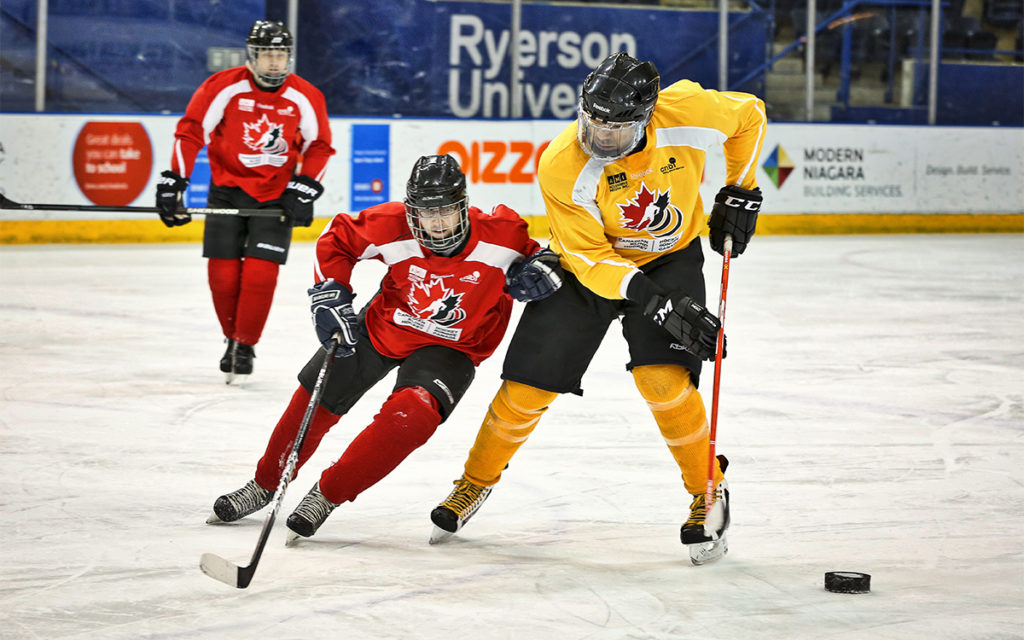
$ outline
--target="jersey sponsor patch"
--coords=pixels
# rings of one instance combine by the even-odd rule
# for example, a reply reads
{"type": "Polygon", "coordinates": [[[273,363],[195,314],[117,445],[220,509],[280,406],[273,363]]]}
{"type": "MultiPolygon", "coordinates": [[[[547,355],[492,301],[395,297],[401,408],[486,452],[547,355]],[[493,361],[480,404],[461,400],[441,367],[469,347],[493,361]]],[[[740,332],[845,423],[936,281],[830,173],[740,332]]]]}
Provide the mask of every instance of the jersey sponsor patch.
{"type": "Polygon", "coordinates": [[[616,174],[608,175],[606,178],[608,185],[610,191],[615,191],[627,188],[628,186],[628,181],[625,172],[620,172],[616,174]]]}
{"type": "Polygon", "coordinates": [[[435,337],[454,342],[456,342],[461,338],[462,329],[442,326],[428,320],[408,314],[400,309],[396,309],[393,315],[393,320],[397,325],[409,327],[435,337]]]}
{"type": "Polygon", "coordinates": [[[256,167],[265,165],[280,166],[284,165],[287,161],[287,155],[251,154],[239,154],[238,157],[240,162],[247,167],[256,167]]]}
{"type": "Polygon", "coordinates": [[[665,238],[616,238],[613,247],[621,249],[628,249],[656,253],[662,253],[667,251],[674,247],[682,236],[674,236],[665,238]]]}
{"type": "Polygon", "coordinates": [[[684,165],[678,164],[675,157],[669,157],[667,164],[660,167],[660,173],[665,174],[684,168],[684,165]]]}

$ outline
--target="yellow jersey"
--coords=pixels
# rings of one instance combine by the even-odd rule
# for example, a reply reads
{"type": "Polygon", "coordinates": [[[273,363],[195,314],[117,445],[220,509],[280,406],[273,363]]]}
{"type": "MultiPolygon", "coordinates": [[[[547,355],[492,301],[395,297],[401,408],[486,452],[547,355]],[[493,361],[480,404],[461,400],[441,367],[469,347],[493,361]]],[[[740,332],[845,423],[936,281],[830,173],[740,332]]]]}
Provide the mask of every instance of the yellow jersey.
{"type": "Polygon", "coordinates": [[[706,149],[723,144],[727,168],[726,184],[756,189],[756,165],[765,136],[766,122],[764,102],[751,94],[708,90],[686,79],[662,90],[645,131],[646,141],[643,149],[611,163],[590,158],[577,144],[577,121],[571,124],[549,144],[539,160],[538,177],[551,233],[550,248],[559,254],[562,266],[575,275],[586,288],[608,299],[624,299],[627,285],[640,266],[668,253],[683,249],[699,234],[705,219],[699,188],[704,172],[706,149]]]}

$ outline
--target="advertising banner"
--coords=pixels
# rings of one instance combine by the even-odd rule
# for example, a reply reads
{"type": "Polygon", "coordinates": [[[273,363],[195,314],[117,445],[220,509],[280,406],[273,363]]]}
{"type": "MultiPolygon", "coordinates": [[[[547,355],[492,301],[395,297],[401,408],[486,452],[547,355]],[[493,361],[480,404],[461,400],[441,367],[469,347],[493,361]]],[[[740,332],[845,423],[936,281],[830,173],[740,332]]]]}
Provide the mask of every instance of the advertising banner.
{"type": "MultiPolygon", "coordinates": [[[[824,214],[1024,214],[1024,129],[908,126],[769,124],[758,168],[758,180],[765,197],[763,215],[824,214]]],[[[547,143],[572,121],[566,120],[532,120],[516,121],[396,119],[362,120],[331,118],[336,154],[330,161],[323,181],[325,192],[315,205],[318,218],[341,212],[353,213],[384,200],[400,199],[414,161],[423,154],[452,153],[467,174],[470,199],[482,209],[504,203],[525,216],[544,215],[536,179],[536,164],[547,143]]],[[[177,116],[147,116],[129,120],[126,116],[70,115],[4,115],[0,117],[0,191],[17,202],[153,206],[156,178],[168,166],[177,116]]],[[[724,183],[725,165],[721,148],[709,152],[701,194],[707,206],[724,183]]],[[[82,213],[9,210],[3,212],[3,220],[84,219],[82,213]]],[[[97,211],[88,214],[91,219],[148,217],[97,211]]],[[[192,178],[195,189],[207,178],[202,164],[192,178]]],[[[202,205],[200,194],[189,192],[189,206],[202,205]]]]}
{"type": "MultiPolygon", "coordinates": [[[[349,3],[343,7],[325,0],[303,1],[303,15],[317,17],[300,26],[299,73],[313,79],[326,96],[332,115],[370,115],[418,117],[499,118],[510,117],[511,50],[516,49],[523,119],[563,119],[573,117],[579,87],[588,73],[609,54],[621,50],[656,64],[666,85],[686,77],[712,89],[717,86],[717,12],[639,5],[524,3],[521,8],[520,33],[514,48],[511,39],[511,3],[407,0],[378,0],[372,3],[349,3]],[[330,43],[326,55],[322,46],[304,48],[302,42],[330,43]]],[[[730,79],[743,78],[767,58],[768,12],[730,12],[730,79]]],[[[758,85],[742,89],[761,93],[758,85]]]]}

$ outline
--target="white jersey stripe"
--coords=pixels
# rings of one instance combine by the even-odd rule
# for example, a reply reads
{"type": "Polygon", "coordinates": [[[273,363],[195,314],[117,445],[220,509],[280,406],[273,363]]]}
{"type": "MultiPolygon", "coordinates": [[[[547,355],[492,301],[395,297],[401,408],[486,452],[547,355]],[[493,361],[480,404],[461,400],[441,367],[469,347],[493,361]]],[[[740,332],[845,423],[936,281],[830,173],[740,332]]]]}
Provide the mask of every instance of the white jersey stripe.
{"type": "Polygon", "coordinates": [[[223,118],[227,105],[235,95],[252,91],[253,89],[248,80],[242,80],[226,87],[217,94],[211,102],[203,118],[202,124],[203,132],[204,144],[209,144],[212,131],[219,125],[223,118]]]}
{"type": "Polygon", "coordinates": [[[596,201],[598,186],[603,175],[606,162],[593,159],[590,159],[582,169],[577,177],[572,192],[573,203],[584,208],[595,220],[598,224],[604,227],[601,211],[596,201]]]}
{"type": "Polygon", "coordinates": [[[478,262],[507,271],[508,266],[524,255],[516,251],[504,246],[480,241],[474,249],[466,259],[466,262],[478,262]]]}
{"type": "MultiPolygon", "coordinates": [[[[306,96],[290,86],[284,93],[282,97],[295,103],[300,111],[300,131],[304,142],[301,152],[305,153],[309,146],[314,141],[319,137],[319,125],[314,108],[306,96]]],[[[318,179],[323,177],[321,173],[318,179]]]]}
{"type": "Polygon", "coordinates": [[[677,127],[661,128],[655,130],[657,148],[680,146],[706,150],[712,147],[722,145],[728,138],[725,133],[713,128],[689,126],[681,126],[677,127]]]}

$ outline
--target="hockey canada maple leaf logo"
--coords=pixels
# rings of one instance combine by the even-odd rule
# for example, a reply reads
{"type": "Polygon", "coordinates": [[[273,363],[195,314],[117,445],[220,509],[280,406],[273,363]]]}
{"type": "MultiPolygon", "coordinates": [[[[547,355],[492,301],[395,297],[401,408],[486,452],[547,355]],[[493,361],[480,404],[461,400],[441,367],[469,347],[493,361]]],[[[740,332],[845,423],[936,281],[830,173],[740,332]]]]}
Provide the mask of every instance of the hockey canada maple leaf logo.
{"type": "Polygon", "coordinates": [[[274,155],[286,153],[289,145],[283,136],[283,125],[271,122],[265,113],[256,123],[243,123],[245,131],[243,141],[249,148],[262,153],[274,155]]]}
{"type": "Polygon", "coordinates": [[[646,231],[653,237],[658,237],[674,235],[682,225],[684,216],[670,201],[670,189],[663,192],[649,190],[642,181],[639,190],[633,198],[618,205],[624,228],[637,231],[646,231]]]}
{"type": "Polygon", "coordinates": [[[442,326],[452,326],[463,320],[467,315],[466,311],[459,306],[464,293],[456,292],[445,286],[443,280],[439,278],[433,278],[431,282],[427,283],[420,282],[411,288],[408,295],[408,302],[410,307],[417,316],[442,326]]]}

